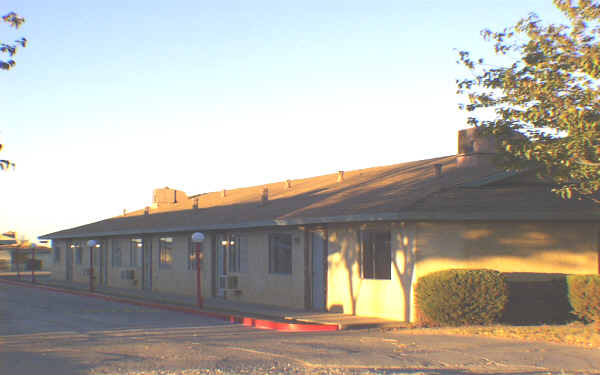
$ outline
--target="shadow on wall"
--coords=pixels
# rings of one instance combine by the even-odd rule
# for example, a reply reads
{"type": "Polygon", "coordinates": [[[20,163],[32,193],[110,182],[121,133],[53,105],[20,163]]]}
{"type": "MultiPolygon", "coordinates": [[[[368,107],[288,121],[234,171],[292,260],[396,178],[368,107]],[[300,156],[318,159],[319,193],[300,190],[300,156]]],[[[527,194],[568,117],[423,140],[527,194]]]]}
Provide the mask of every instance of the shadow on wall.
{"type": "MultiPolygon", "coordinates": [[[[360,246],[353,242],[350,236],[358,236],[356,232],[357,228],[353,228],[344,231],[341,239],[337,238],[338,244],[335,246],[329,246],[330,251],[328,255],[328,265],[329,269],[344,269],[345,271],[348,284],[348,294],[351,304],[350,311],[346,311],[343,304],[332,305],[328,311],[356,315],[357,308],[357,304],[363,279],[358,277],[358,284],[355,283],[355,275],[353,272],[353,267],[358,267],[360,273],[360,246]],[[337,252],[337,260],[331,260],[330,255],[337,252]]],[[[331,244],[336,242],[333,238],[329,243],[331,244]]],[[[339,236],[339,232],[335,235],[339,236]]]]}
{"type": "Polygon", "coordinates": [[[537,223],[516,221],[514,222],[457,222],[419,223],[419,244],[418,261],[420,266],[426,264],[425,268],[420,268],[428,273],[447,268],[489,268],[504,272],[583,273],[597,273],[597,256],[596,241],[597,225],[593,223],[581,223],[541,222],[537,223]]]}
{"type": "Polygon", "coordinates": [[[339,289],[336,298],[344,298],[344,302],[334,304],[329,307],[329,311],[356,315],[357,310],[374,312],[396,313],[396,311],[385,311],[402,305],[401,316],[408,321],[411,316],[411,296],[415,262],[414,245],[415,225],[403,225],[390,228],[392,235],[391,280],[371,280],[372,284],[361,277],[361,260],[360,230],[358,226],[338,232],[330,238],[329,265],[329,270],[338,270],[337,275],[340,279],[332,280],[339,289]],[[396,299],[402,297],[402,303],[391,303],[390,299],[396,299]],[[361,301],[361,291],[363,296],[361,301]]]}
{"type": "Polygon", "coordinates": [[[392,253],[392,265],[403,292],[404,298],[404,313],[405,321],[410,321],[411,317],[411,296],[413,275],[416,257],[413,251],[414,247],[415,232],[409,230],[408,226],[403,223],[400,231],[397,235],[398,245],[392,253]],[[401,249],[402,259],[398,259],[399,250],[401,249]]]}
{"type": "Polygon", "coordinates": [[[568,297],[568,291],[566,278],[566,274],[517,273],[516,273],[504,273],[505,278],[509,289],[509,299],[503,315],[502,322],[512,324],[519,324],[523,325],[545,323],[565,323],[574,319],[570,312],[571,308],[568,297]]]}

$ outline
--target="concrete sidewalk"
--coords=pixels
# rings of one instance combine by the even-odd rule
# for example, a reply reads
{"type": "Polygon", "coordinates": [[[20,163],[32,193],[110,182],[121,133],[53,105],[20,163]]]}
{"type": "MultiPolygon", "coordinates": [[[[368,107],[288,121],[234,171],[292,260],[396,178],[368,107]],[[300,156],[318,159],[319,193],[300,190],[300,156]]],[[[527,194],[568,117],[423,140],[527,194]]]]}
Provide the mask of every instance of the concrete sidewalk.
{"type": "MultiPolygon", "coordinates": [[[[306,324],[334,325],[341,329],[389,328],[406,327],[409,323],[370,317],[362,317],[341,313],[308,311],[260,304],[242,303],[221,298],[205,298],[203,307],[201,311],[208,313],[248,317],[256,319],[267,319],[282,322],[306,324]]],[[[102,286],[96,286],[93,293],[114,297],[149,303],[155,303],[188,308],[198,308],[195,296],[169,294],[137,289],[130,289],[102,286]]],[[[85,283],[70,282],[52,279],[40,275],[36,277],[36,284],[65,290],[85,292],[89,292],[89,285],[85,283]]],[[[21,282],[31,282],[31,275],[22,275],[21,282]]],[[[16,281],[15,277],[0,275],[4,279],[16,281]]]]}

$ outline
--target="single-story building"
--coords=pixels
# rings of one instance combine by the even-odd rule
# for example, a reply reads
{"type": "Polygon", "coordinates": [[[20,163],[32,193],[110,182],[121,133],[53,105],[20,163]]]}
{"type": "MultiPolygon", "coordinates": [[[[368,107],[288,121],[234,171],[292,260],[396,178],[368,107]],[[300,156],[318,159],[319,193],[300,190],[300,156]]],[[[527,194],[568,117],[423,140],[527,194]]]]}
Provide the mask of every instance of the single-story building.
{"type": "Polygon", "coordinates": [[[75,282],[88,282],[90,267],[88,239],[99,241],[92,260],[98,284],[168,293],[194,295],[196,291],[196,260],[191,234],[199,231],[205,235],[201,257],[202,295],[210,297],[312,310],[325,310],[410,321],[415,319],[413,291],[416,281],[427,273],[450,268],[486,268],[509,272],[593,274],[600,272],[599,251],[600,207],[588,200],[563,200],[551,192],[552,185],[536,178],[534,172],[507,172],[494,168],[491,161],[497,146],[493,139],[478,135],[474,128],[459,131],[459,149],[457,155],[352,171],[346,171],[310,178],[284,181],[258,186],[187,196],[184,192],[167,188],[154,190],[152,206],[101,221],[44,235],[42,239],[51,239],[55,262],[52,277],[75,282]]]}
{"type": "Polygon", "coordinates": [[[17,239],[16,232],[10,231],[0,235],[0,272],[31,271],[32,266],[37,270],[47,271],[52,265],[51,250],[49,247],[33,243],[27,240],[17,239]]]}

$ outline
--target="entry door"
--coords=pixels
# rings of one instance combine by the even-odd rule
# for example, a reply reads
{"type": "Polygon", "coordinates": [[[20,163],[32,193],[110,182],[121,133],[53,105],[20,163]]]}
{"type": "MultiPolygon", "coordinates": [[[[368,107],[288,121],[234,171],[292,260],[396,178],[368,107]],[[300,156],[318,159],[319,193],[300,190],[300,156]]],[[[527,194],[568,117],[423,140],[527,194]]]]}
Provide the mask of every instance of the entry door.
{"type": "Polygon", "coordinates": [[[107,271],[107,265],[106,256],[107,248],[104,242],[100,242],[100,246],[94,249],[96,253],[96,258],[98,262],[98,279],[100,285],[106,285],[107,271]]]}
{"type": "Polygon", "coordinates": [[[217,236],[216,246],[217,270],[217,280],[216,297],[224,297],[225,293],[227,273],[227,255],[226,236],[222,234],[217,236]]]}
{"type": "Polygon", "coordinates": [[[71,244],[67,244],[65,251],[66,269],[66,278],[67,282],[72,280],[73,270],[73,248],[69,245],[71,244]]]}
{"type": "Polygon", "coordinates": [[[311,231],[311,240],[312,274],[312,306],[314,310],[321,311],[325,311],[325,276],[326,278],[325,269],[325,259],[326,240],[325,233],[323,230],[311,231]]]}
{"type": "Polygon", "coordinates": [[[151,239],[144,239],[142,248],[143,250],[142,260],[143,276],[143,281],[142,285],[143,289],[152,290],[152,243],[151,239]]]}

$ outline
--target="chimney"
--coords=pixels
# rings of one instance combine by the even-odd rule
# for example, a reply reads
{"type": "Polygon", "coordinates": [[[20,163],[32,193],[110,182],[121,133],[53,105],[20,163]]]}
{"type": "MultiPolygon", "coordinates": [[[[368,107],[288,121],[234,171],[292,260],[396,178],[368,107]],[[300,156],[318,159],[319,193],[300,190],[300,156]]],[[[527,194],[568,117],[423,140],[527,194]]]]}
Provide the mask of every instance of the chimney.
{"type": "Polygon", "coordinates": [[[442,175],[442,164],[437,163],[433,165],[434,169],[434,171],[435,177],[440,178],[442,175]]]}
{"type": "Polygon", "coordinates": [[[458,152],[456,160],[457,167],[461,168],[468,167],[493,167],[493,160],[499,149],[499,142],[494,136],[490,135],[482,134],[478,128],[469,128],[458,131],[458,152]]]}
{"type": "Polygon", "coordinates": [[[166,188],[153,189],[153,202],[152,206],[156,208],[157,207],[167,206],[174,205],[180,202],[183,202],[187,200],[187,195],[182,191],[165,187],[166,188]]]}
{"type": "Polygon", "coordinates": [[[292,186],[291,184],[291,180],[287,179],[284,183],[284,188],[288,190],[290,190],[292,186]]]}
{"type": "Polygon", "coordinates": [[[265,186],[262,190],[261,201],[262,206],[268,202],[268,187],[265,186]]]}
{"type": "Polygon", "coordinates": [[[337,182],[339,183],[344,181],[344,171],[338,171],[337,176],[337,182]]]}

